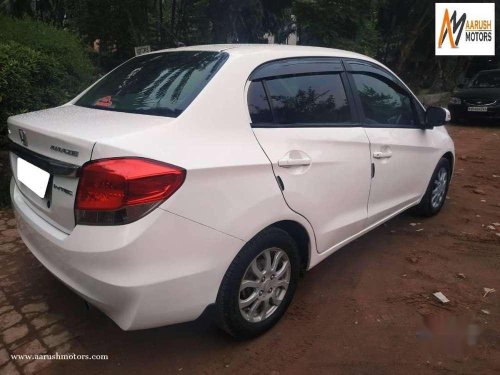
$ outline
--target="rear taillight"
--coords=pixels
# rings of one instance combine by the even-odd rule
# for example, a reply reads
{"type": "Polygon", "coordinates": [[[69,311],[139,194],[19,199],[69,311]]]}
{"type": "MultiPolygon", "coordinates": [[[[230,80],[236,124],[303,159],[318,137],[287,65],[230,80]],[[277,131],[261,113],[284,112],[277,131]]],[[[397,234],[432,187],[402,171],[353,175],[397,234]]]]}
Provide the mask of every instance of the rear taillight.
{"type": "Polygon", "coordinates": [[[185,180],[186,171],[179,167],[142,158],[115,158],[93,161],[83,165],[80,175],[75,205],[76,224],[99,225],[116,225],[130,223],[144,216],[176,192],[185,180]]]}

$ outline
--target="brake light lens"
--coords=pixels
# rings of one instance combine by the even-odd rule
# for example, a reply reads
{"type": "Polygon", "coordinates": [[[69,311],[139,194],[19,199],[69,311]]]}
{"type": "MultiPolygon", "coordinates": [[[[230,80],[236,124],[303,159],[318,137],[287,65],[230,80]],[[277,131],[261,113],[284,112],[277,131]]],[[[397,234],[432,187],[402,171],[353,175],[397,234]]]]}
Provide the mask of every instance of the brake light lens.
{"type": "Polygon", "coordinates": [[[85,164],[81,170],[75,205],[75,215],[77,224],[96,225],[116,225],[130,223],[144,216],[177,191],[185,180],[186,171],[179,167],[147,159],[137,158],[115,158],[94,161],[85,164]]]}

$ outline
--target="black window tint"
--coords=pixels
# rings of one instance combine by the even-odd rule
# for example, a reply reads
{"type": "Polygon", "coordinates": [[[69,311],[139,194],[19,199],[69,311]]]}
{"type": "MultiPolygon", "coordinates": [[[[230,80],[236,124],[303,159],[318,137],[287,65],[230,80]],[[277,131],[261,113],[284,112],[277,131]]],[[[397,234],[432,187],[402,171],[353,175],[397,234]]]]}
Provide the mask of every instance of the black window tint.
{"type": "Polygon", "coordinates": [[[340,74],[322,74],[320,75],[307,75],[283,77],[266,80],[266,82],[276,123],[293,124],[343,123],[351,121],[351,113],[340,74]]]}
{"type": "Polygon", "coordinates": [[[412,105],[412,99],[409,94],[404,91],[393,83],[381,77],[359,73],[354,73],[353,75],[356,87],[361,100],[366,121],[372,124],[379,124],[409,126],[415,126],[415,118],[412,105]]]}
{"type": "Polygon", "coordinates": [[[77,101],[76,105],[99,109],[175,117],[184,111],[228,58],[226,53],[199,51],[178,51],[173,52],[148,54],[134,58],[117,68],[95,85],[77,101]]]}
{"type": "Polygon", "coordinates": [[[263,85],[261,81],[251,82],[248,92],[248,105],[251,117],[252,123],[272,123],[273,119],[269,104],[263,85]]]}

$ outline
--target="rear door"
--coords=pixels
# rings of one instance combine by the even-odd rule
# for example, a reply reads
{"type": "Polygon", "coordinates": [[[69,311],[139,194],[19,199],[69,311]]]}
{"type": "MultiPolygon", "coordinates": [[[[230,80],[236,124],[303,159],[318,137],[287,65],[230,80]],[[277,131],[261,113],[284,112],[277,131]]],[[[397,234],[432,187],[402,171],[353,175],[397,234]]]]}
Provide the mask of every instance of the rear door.
{"type": "Polygon", "coordinates": [[[435,130],[423,129],[423,122],[425,117],[424,110],[414,97],[393,74],[371,63],[360,61],[345,61],[353,91],[363,117],[362,121],[365,127],[370,143],[372,160],[374,167],[374,176],[371,187],[368,208],[368,218],[367,225],[373,224],[418,201],[423,194],[425,190],[435,166],[437,148],[433,144],[435,130]]]}
{"type": "Polygon", "coordinates": [[[350,91],[346,90],[347,80],[340,59],[324,58],[305,58],[271,62],[259,68],[252,74],[248,88],[248,100],[255,136],[272,164],[275,175],[282,184],[284,197],[290,208],[305,217],[312,225],[316,236],[318,252],[324,252],[340,244],[363,229],[367,215],[367,202],[370,188],[371,170],[368,138],[357,120],[350,91]]]}

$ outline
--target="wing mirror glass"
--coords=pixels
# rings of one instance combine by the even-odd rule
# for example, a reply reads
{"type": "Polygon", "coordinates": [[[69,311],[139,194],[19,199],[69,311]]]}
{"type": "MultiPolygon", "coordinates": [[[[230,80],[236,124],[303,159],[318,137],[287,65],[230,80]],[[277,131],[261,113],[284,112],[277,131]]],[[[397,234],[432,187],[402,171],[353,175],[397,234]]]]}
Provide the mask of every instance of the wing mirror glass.
{"type": "Polygon", "coordinates": [[[440,126],[451,120],[451,116],[449,111],[445,108],[439,107],[429,107],[426,112],[425,123],[425,129],[431,129],[436,126],[440,126]]]}

